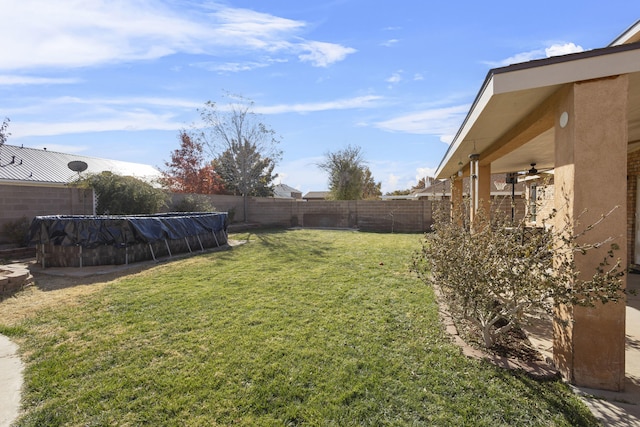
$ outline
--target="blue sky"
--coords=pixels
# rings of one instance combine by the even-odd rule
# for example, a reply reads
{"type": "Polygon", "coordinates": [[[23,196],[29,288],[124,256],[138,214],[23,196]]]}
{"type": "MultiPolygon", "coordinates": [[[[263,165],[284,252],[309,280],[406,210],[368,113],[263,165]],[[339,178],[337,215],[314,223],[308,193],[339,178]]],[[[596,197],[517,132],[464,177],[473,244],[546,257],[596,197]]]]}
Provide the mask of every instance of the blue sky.
{"type": "Polygon", "coordinates": [[[206,1],[152,0],[3,0],[0,34],[4,46],[0,55],[0,117],[11,118],[9,144],[150,164],[161,168],[179,144],[178,131],[198,122],[198,110],[209,100],[223,103],[226,91],[254,100],[256,113],[279,134],[284,155],[276,170],[280,181],[305,192],[328,189],[327,177],[316,165],[326,153],[352,144],[361,146],[376,181],[381,181],[383,192],[408,188],[421,177],[433,173],[473,101],[489,69],[518,62],[606,46],[640,17],[640,2],[628,0],[545,1],[523,2],[334,0],[330,1],[258,0],[206,1]]]}

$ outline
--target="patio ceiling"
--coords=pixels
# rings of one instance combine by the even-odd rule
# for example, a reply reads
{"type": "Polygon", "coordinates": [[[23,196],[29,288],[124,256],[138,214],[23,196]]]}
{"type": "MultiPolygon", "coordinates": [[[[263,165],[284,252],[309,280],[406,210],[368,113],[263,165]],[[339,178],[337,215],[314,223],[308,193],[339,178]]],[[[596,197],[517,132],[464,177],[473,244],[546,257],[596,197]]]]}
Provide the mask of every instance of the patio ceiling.
{"type": "Polygon", "coordinates": [[[555,115],[554,102],[571,83],[625,74],[629,74],[629,144],[633,147],[640,144],[640,43],[631,43],[508,66],[490,71],[465,120],[436,172],[436,178],[448,178],[461,170],[468,175],[469,154],[480,153],[480,164],[490,163],[492,173],[526,171],[533,162],[538,170],[554,168],[554,131],[555,115]]]}

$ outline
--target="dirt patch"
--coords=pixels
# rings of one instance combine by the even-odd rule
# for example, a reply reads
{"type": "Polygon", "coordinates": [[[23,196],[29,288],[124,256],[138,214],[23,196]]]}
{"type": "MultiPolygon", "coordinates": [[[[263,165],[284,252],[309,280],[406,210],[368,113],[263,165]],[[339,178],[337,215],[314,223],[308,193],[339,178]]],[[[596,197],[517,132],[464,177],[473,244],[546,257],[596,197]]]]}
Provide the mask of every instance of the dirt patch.
{"type": "Polygon", "coordinates": [[[525,333],[519,328],[515,328],[505,334],[498,337],[495,346],[488,349],[484,347],[481,338],[482,334],[478,326],[468,320],[454,317],[453,320],[461,338],[471,346],[477,349],[495,356],[505,357],[520,360],[524,362],[545,361],[544,357],[532,344],[525,333]]]}

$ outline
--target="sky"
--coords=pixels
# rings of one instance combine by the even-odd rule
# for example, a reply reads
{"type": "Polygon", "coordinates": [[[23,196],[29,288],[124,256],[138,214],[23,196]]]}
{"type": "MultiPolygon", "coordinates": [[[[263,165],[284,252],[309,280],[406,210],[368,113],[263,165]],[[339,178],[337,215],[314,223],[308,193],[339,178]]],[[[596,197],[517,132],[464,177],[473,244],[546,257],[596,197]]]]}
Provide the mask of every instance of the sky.
{"type": "Polygon", "coordinates": [[[225,94],[237,94],[254,102],[254,112],[278,134],[283,155],[276,168],[277,181],[306,192],[328,190],[328,175],[317,167],[327,153],[359,145],[375,180],[382,183],[382,193],[411,188],[421,178],[433,174],[469,109],[490,69],[520,62],[606,46],[640,18],[640,2],[633,0],[498,1],[356,0],[231,0],[227,1],[149,0],[1,0],[0,118],[10,118],[8,144],[148,164],[164,170],[173,150],[179,147],[178,131],[201,125],[198,112],[209,100],[222,107],[228,103],[225,94]]]}

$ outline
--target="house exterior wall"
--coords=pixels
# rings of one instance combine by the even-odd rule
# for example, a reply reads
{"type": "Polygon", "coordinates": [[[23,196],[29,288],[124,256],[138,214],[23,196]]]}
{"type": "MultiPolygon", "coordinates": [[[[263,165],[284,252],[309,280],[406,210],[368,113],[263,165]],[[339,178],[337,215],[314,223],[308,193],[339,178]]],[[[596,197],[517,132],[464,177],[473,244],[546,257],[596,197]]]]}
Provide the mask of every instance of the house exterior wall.
{"type": "Polygon", "coordinates": [[[553,225],[548,221],[553,215],[553,211],[555,207],[555,186],[552,178],[547,179],[541,179],[528,181],[523,195],[523,206],[525,210],[525,216],[527,225],[537,227],[542,227],[545,221],[547,226],[553,225]],[[532,186],[536,187],[535,196],[535,200],[532,200],[532,186]],[[532,206],[535,202],[535,216],[531,215],[532,206]]]}
{"type": "Polygon", "coordinates": [[[35,186],[0,184],[0,243],[8,243],[8,237],[4,231],[5,225],[25,218],[30,222],[35,216],[46,215],[92,215],[94,203],[92,190],[58,186],[35,186]]]}

